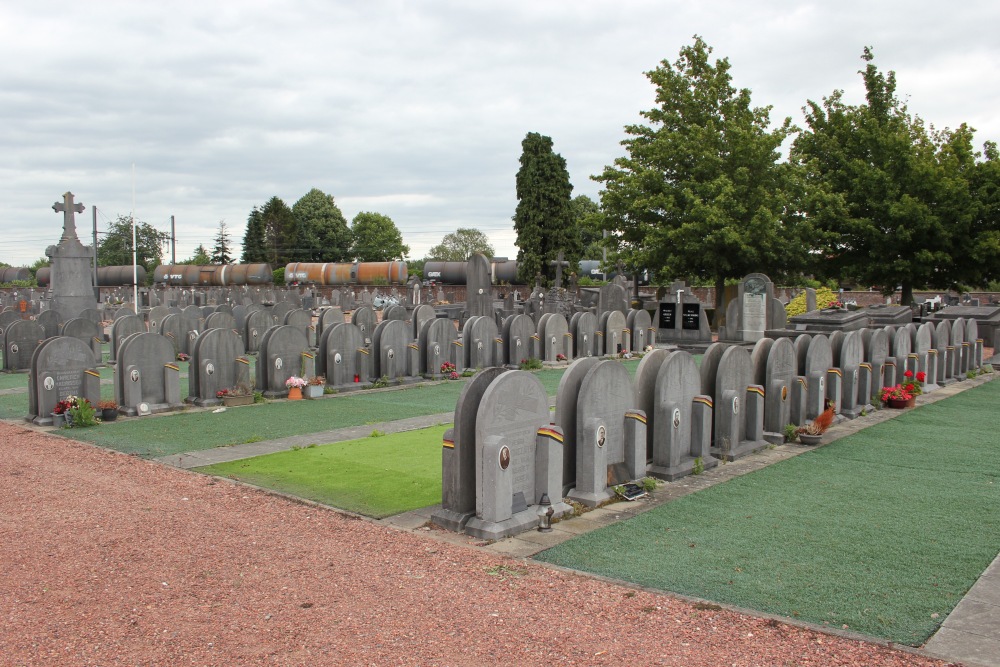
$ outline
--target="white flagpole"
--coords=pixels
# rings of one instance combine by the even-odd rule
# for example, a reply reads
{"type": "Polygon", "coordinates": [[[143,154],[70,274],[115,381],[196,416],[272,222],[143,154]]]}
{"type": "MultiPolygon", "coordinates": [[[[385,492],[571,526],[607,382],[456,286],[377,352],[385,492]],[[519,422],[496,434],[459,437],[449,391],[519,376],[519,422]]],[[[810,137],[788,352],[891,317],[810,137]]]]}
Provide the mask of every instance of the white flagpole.
{"type": "Polygon", "coordinates": [[[136,230],[135,184],[135,164],[132,162],[132,234],[133,256],[133,305],[135,314],[139,315],[138,296],[137,273],[137,253],[136,230]]]}

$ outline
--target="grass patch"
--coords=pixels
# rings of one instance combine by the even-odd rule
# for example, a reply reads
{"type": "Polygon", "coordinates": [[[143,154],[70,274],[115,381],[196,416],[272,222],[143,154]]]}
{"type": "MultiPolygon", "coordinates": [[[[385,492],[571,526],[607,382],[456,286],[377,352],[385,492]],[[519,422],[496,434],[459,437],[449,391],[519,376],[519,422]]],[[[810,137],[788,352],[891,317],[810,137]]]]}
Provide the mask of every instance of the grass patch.
{"type": "Polygon", "coordinates": [[[441,502],[441,444],[445,425],[418,430],[298,449],[232,462],[197,468],[198,472],[226,477],[273,489],[376,518],[381,518],[441,502]]]}
{"type": "Polygon", "coordinates": [[[996,433],[1000,428],[1000,383],[990,383],[937,403],[922,407],[817,450],[674,501],[635,518],[576,538],[539,555],[537,559],[670,591],[852,630],[910,645],[922,645],[1000,551],[1000,458],[996,454],[996,433]]]}

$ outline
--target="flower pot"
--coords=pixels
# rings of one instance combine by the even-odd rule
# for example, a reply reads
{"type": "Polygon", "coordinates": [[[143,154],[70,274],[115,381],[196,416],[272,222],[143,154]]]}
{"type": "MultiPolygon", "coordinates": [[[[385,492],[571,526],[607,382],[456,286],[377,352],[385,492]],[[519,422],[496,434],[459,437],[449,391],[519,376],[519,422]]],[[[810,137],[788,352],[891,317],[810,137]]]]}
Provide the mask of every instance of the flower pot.
{"type": "Polygon", "coordinates": [[[101,418],[103,422],[111,422],[116,420],[119,414],[116,408],[102,408],[101,414],[101,418]]]}
{"type": "Polygon", "coordinates": [[[817,445],[821,443],[824,434],[816,434],[800,433],[798,436],[800,443],[804,445],[817,445]]]}
{"type": "Polygon", "coordinates": [[[68,412],[62,413],[67,427],[73,427],[73,418],[72,413],[67,411],[68,412]]]}
{"type": "Polygon", "coordinates": [[[253,395],[227,395],[222,397],[223,404],[227,407],[248,405],[253,403],[253,395]]]}
{"type": "Polygon", "coordinates": [[[303,393],[305,397],[309,399],[313,399],[318,398],[323,396],[325,387],[322,385],[308,385],[303,388],[303,393]]]}
{"type": "Polygon", "coordinates": [[[904,399],[890,398],[886,400],[886,404],[889,408],[896,409],[903,409],[909,407],[913,407],[915,404],[915,397],[908,399],[904,399]]]}
{"type": "Polygon", "coordinates": [[[291,387],[290,386],[287,399],[292,400],[300,400],[303,398],[302,391],[301,387],[291,387]]]}
{"type": "Polygon", "coordinates": [[[56,428],[62,428],[65,423],[65,418],[63,413],[51,413],[52,422],[52,426],[56,428]]]}

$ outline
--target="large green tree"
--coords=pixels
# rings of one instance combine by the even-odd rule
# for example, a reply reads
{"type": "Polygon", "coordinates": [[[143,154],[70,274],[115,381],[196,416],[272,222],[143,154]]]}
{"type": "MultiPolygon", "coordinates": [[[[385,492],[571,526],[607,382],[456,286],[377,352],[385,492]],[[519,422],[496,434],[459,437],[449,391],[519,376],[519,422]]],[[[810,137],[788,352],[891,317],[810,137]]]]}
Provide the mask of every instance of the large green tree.
{"type": "MultiPolygon", "coordinates": [[[[133,262],[132,220],[130,216],[119,215],[116,220],[110,223],[108,231],[98,241],[97,258],[99,266],[130,266],[133,262]]],[[[168,233],[159,231],[147,222],[136,222],[136,262],[147,270],[150,276],[155,268],[162,263],[163,246],[170,238],[168,233]]]]}
{"type": "Polygon", "coordinates": [[[523,283],[534,284],[535,276],[541,274],[546,280],[555,274],[555,269],[548,264],[556,258],[561,250],[565,258],[573,268],[578,264],[582,247],[580,236],[575,228],[571,207],[571,185],[565,159],[553,151],[553,142],[550,137],[531,132],[523,138],[519,169],[516,175],[516,192],[518,203],[513,217],[518,253],[518,278],[523,283]]]}
{"type": "Polygon", "coordinates": [[[575,227],[581,238],[581,259],[596,260],[603,260],[606,247],[603,242],[605,231],[604,215],[599,204],[586,195],[578,195],[571,200],[571,210],[575,227]]]}
{"type": "Polygon", "coordinates": [[[480,253],[491,259],[495,253],[493,246],[489,243],[489,238],[481,230],[470,228],[458,228],[455,232],[447,234],[443,237],[442,242],[429,250],[425,259],[443,261],[466,261],[473,253],[480,253]]]}
{"type": "Polygon", "coordinates": [[[358,261],[370,262],[387,261],[403,258],[409,251],[409,247],[402,242],[402,236],[392,219],[385,215],[373,212],[360,212],[353,218],[351,230],[353,241],[351,255],[358,261]]]}
{"type": "Polygon", "coordinates": [[[804,206],[816,230],[818,255],[834,275],[852,276],[889,294],[901,285],[903,304],[911,304],[914,287],[947,287],[972,274],[962,263],[971,248],[963,243],[970,238],[980,207],[969,179],[975,175],[977,154],[972,150],[972,131],[964,125],[954,131],[932,132],[897,99],[895,72],[881,73],[873,62],[872,49],[865,48],[862,57],[866,64],[862,74],[866,92],[865,104],[847,105],[840,90],[823,99],[822,104],[810,100],[805,108],[807,129],[797,137],[790,156],[806,171],[804,206]]]}
{"type": "Polygon", "coordinates": [[[220,220],[219,224],[219,228],[214,240],[214,244],[210,259],[212,264],[223,265],[229,264],[233,262],[231,241],[227,226],[224,220],[220,220]]]}
{"type": "Polygon", "coordinates": [[[255,206],[249,215],[243,241],[242,262],[247,263],[264,263],[268,262],[266,246],[266,232],[264,219],[260,208],[255,206]]]}
{"type": "Polygon", "coordinates": [[[714,282],[717,302],[720,306],[725,280],[756,271],[772,272],[793,269],[805,256],[798,238],[793,192],[792,166],[779,161],[781,143],[795,130],[789,118],[772,130],[769,107],[751,107],[751,90],[733,88],[728,59],[710,61],[711,48],[697,35],[692,45],[684,47],[675,63],[666,61],[646,75],[656,87],[656,107],[641,114],[648,122],[625,127],[628,137],[622,143],[628,153],[593,178],[604,185],[600,202],[620,258],[630,270],[646,268],[660,281],[681,277],[714,282]]]}
{"type": "Polygon", "coordinates": [[[193,255],[185,260],[178,262],[181,264],[202,266],[211,264],[212,260],[210,254],[203,244],[199,244],[195,249],[193,255]]]}
{"type": "Polygon", "coordinates": [[[341,262],[350,260],[351,246],[351,231],[343,214],[331,196],[314,187],[293,205],[292,210],[298,225],[302,261],[321,262],[341,262]]]}

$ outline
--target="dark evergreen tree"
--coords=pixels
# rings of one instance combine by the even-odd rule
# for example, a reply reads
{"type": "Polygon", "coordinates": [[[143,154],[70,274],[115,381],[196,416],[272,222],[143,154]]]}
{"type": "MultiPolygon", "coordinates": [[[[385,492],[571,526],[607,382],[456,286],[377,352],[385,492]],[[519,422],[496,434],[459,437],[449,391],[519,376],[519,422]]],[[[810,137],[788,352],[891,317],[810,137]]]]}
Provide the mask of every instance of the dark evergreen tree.
{"type": "Polygon", "coordinates": [[[266,263],[268,259],[266,249],[266,233],[264,220],[260,209],[255,206],[248,217],[247,225],[243,241],[242,262],[247,263],[266,263]]]}
{"type": "Polygon", "coordinates": [[[224,220],[219,221],[219,229],[215,239],[215,243],[210,258],[212,264],[222,265],[231,264],[233,260],[230,237],[227,226],[224,220]]]}
{"type": "Polygon", "coordinates": [[[531,132],[527,134],[522,142],[522,153],[516,179],[516,192],[518,203],[513,217],[518,253],[518,280],[526,284],[534,284],[536,275],[541,274],[546,284],[556,272],[549,262],[556,259],[561,250],[572,268],[578,264],[582,248],[580,235],[575,227],[570,204],[572,189],[564,158],[553,151],[552,138],[531,132]]]}
{"type": "Polygon", "coordinates": [[[279,197],[273,196],[259,211],[264,224],[265,236],[265,251],[266,261],[274,267],[280,267],[290,262],[301,261],[304,253],[299,244],[298,226],[294,215],[289,207],[279,197]]]}

